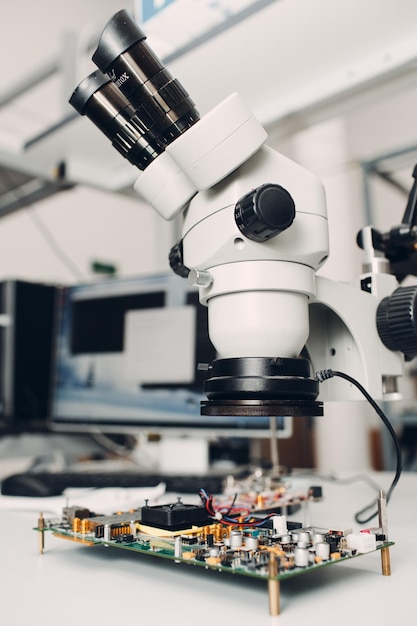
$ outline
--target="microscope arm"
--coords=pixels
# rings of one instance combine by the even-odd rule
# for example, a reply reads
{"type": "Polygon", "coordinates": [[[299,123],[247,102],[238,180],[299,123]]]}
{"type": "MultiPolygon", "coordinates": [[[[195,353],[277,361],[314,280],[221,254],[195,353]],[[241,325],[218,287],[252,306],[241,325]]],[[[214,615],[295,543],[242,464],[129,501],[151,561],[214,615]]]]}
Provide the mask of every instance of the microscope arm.
{"type": "MultiPolygon", "coordinates": [[[[321,369],[330,369],[342,371],[356,378],[375,399],[393,399],[390,384],[396,378],[403,374],[403,360],[398,352],[389,351],[381,342],[375,322],[378,307],[382,297],[390,295],[397,284],[395,278],[387,274],[377,274],[372,277],[374,294],[363,291],[357,286],[336,282],[320,276],[316,276],[316,296],[311,300],[309,308],[310,330],[309,338],[306,345],[314,371],[321,369]]],[[[359,400],[363,398],[354,386],[338,379],[333,379],[332,385],[321,385],[319,398],[323,401],[332,401],[359,400]]]]}

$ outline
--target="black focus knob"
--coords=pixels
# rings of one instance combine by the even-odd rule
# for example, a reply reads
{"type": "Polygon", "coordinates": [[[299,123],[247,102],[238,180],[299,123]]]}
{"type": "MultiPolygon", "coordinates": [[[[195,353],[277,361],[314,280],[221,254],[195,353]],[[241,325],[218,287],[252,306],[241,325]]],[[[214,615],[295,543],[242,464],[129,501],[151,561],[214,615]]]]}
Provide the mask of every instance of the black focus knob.
{"type": "Polygon", "coordinates": [[[190,272],[189,268],[184,265],[183,260],[183,245],[181,240],[171,248],[169,255],[169,263],[171,268],[175,273],[183,278],[187,278],[190,272]]]}
{"type": "Polygon", "coordinates": [[[259,242],[264,242],[277,235],[291,226],[295,217],[295,204],[289,192],[284,188],[276,184],[265,184],[247,193],[244,197],[240,198],[235,207],[235,221],[240,231],[249,239],[259,242]]]}
{"type": "Polygon", "coordinates": [[[378,333],[382,342],[389,350],[402,352],[408,361],[417,356],[417,286],[410,286],[408,287],[399,287],[389,296],[383,299],[378,306],[376,320],[378,333]]]}

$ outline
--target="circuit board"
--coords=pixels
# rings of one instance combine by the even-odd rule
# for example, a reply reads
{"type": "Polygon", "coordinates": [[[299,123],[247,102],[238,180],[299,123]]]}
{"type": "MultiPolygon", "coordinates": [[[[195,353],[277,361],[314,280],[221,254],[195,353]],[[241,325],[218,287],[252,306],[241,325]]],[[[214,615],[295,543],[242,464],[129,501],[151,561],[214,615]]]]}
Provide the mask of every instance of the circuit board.
{"type": "Polygon", "coordinates": [[[248,502],[227,502],[221,498],[216,505],[214,497],[203,493],[201,505],[183,503],[180,499],[173,503],[152,506],[146,505],[136,509],[111,515],[97,514],[89,509],[75,506],[64,508],[60,519],[44,519],[41,514],[37,529],[40,533],[40,549],[43,553],[45,531],[52,531],[55,536],[72,540],[90,546],[102,545],[160,557],[172,561],[265,580],[268,586],[270,615],[279,615],[280,581],[338,563],[344,562],[373,551],[381,551],[382,573],[389,576],[389,547],[394,544],[388,541],[381,527],[355,532],[349,529],[315,527],[288,520],[282,505],[271,511],[270,502],[263,507],[248,511],[248,502]]]}

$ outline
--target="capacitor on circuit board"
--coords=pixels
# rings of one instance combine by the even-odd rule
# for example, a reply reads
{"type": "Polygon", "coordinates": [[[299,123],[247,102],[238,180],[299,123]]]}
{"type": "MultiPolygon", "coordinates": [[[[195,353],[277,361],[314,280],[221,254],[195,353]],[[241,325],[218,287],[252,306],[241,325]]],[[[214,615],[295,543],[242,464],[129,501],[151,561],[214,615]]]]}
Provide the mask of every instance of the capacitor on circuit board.
{"type": "Polygon", "coordinates": [[[298,546],[294,548],[294,558],[295,566],[298,567],[307,567],[309,564],[309,552],[307,548],[298,546]]]}
{"type": "Polygon", "coordinates": [[[246,548],[246,549],[250,550],[255,551],[257,550],[259,546],[259,542],[258,537],[255,533],[245,536],[245,539],[244,544],[246,548]]]}
{"type": "Polygon", "coordinates": [[[234,549],[242,547],[243,541],[242,532],[238,530],[232,530],[230,536],[230,549],[234,549]]]}
{"type": "Polygon", "coordinates": [[[330,557],[330,544],[324,541],[321,541],[316,543],[315,548],[316,556],[323,560],[328,560],[330,557]]]}

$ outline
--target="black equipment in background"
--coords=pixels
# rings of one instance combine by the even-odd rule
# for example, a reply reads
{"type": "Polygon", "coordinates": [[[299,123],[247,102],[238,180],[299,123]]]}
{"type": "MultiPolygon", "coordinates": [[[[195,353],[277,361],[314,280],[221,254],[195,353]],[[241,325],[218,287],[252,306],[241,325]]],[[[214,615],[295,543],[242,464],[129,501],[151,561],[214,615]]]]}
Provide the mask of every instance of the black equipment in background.
{"type": "Polygon", "coordinates": [[[49,404],[52,347],[54,324],[55,299],[57,290],[55,286],[19,280],[5,280],[0,283],[0,431],[17,432],[37,430],[46,428],[49,404]]]}

